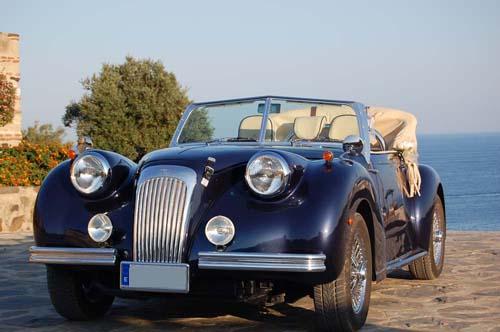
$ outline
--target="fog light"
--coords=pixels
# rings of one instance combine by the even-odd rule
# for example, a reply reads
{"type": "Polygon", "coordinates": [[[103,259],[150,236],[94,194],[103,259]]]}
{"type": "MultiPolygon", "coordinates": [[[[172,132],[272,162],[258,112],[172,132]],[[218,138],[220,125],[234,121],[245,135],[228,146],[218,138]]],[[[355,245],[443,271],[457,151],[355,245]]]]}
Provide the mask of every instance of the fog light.
{"type": "Polygon", "coordinates": [[[89,235],[94,241],[99,242],[104,242],[109,239],[113,230],[113,226],[108,216],[104,214],[97,214],[91,218],[88,224],[88,231],[89,235]]]}
{"type": "Polygon", "coordinates": [[[205,233],[208,240],[213,244],[217,246],[222,246],[228,244],[233,238],[235,233],[235,229],[233,223],[229,218],[222,216],[216,216],[210,219],[205,228],[205,233]]]}

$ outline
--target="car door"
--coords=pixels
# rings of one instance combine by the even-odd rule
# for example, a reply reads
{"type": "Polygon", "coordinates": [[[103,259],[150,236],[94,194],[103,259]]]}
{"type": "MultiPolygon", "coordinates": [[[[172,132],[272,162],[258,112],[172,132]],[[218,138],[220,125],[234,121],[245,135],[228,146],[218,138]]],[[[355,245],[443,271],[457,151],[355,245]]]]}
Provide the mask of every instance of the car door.
{"type": "Polygon", "coordinates": [[[411,222],[404,203],[403,184],[404,186],[401,168],[401,159],[397,153],[385,152],[371,153],[371,166],[377,171],[373,173],[377,179],[380,187],[379,192],[381,195],[379,204],[381,204],[382,215],[384,219],[384,224],[386,240],[386,257],[387,261],[391,261],[409,252],[412,248],[411,222]]]}

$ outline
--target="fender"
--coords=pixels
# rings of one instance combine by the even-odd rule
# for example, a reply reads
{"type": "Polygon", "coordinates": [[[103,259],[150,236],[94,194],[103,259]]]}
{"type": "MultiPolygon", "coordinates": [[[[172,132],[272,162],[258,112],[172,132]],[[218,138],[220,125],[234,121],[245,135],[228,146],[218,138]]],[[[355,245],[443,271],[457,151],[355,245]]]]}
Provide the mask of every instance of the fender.
{"type": "Polygon", "coordinates": [[[413,205],[412,227],[413,226],[415,237],[414,242],[417,247],[427,251],[429,246],[430,237],[430,233],[432,229],[432,217],[434,201],[437,195],[440,195],[444,205],[444,199],[443,190],[440,178],[437,172],[431,167],[427,165],[421,164],[419,168],[422,180],[420,191],[421,195],[408,200],[408,204],[413,205]]]}
{"type": "Polygon", "coordinates": [[[112,218],[115,231],[111,240],[119,248],[123,246],[128,247],[131,240],[131,236],[123,238],[132,225],[134,201],[133,186],[136,165],[129,160],[115,153],[93,149],[104,156],[110,164],[112,176],[109,192],[104,196],[94,198],[81,196],[70,181],[70,174],[71,160],[66,160],[54,168],[47,176],[43,182],[36,199],[34,210],[33,228],[36,245],[43,246],[94,247],[99,245],[90,239],[87,232],[88,222],[92,216],[98,213],[107,213],[112,218]]]}
{"type": "Polygon", "coordinates": [[[359,211],[365,219],[370,236],[372,254],[373,276],[378,282],[386,277],[386,241],[383,222],[383,218],[376,203],[375,191],[372,182],[366,179],[361,179],[356,185],[353,191],[354,195],[351,201],[350,211],[359,211]]]}
{"type": "Polygon", "coordinates": [[[244,166],[214,175],[213,182],[227,185],[211,187],[213,191],[224,187],[223,192],[215,193],[209,188],[206,192],[207,197],[201,200],[212,202],[208,208],[191,223],[189,248],[187,254],[189,263],[196,268],[199,251],[215,251],[214,246],[207,241],[204,231],[207,221],[217,215],[225,215],[233,221],[236,231],[233,241],[225,250],[239,252],[326,253],[327,273],[306,276],[311,283],[313,278],[320,277],[322,282],[330,281],[336,278],[342,269],[344,263],[346,236],[349,230],[347,222],[351,208],[363,205],[374,218],[370,218],[373,223],[367,227],[373,231],[376,261],[374,265],[378,274],[385,269],[385,240],[380,216],[376,204],[375,189],[367,170],[359,163],[336,159],[331,167],[325,165],[323,160],[309,161],[300,183],[295,190],[285,197],[277,201],[267,201],[252,194],[243,177],[244,166]]]}

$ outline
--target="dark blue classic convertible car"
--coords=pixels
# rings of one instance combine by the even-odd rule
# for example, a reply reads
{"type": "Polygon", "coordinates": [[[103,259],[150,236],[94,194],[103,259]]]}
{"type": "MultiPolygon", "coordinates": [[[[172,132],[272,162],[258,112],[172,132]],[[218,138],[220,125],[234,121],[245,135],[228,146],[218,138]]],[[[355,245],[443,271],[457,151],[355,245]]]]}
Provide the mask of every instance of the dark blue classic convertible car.
{"type": "Polygon", "coordinates": [[[364,106],[358,102],[265,96],[261,97],[191,104],[186,110],[168,148],[148,153],[137,164],[118,154],[89,147],[81,148],[77,156],[60,164],[44,180],[37,198],[34,217],[35,246],[30,249],[30,262],[46,264],[48,288],[54,308],[67,319],[85,320],[102,316],[109,310],[115,296],[148,296],[154,293],[182,293],[191,296],[216,296],[248,301],[292,300],[298,296],[311,295],[321,330],[355,330],[364,325],[368,311],[372,282],[384,279],[390,271],[408,266],[414,278],[431,279],[439,276],[443,268],[446,232],[443,188],[437,173],[429,166],[417,163],[416,119],[410,114],[396,110],[364,106]]]}

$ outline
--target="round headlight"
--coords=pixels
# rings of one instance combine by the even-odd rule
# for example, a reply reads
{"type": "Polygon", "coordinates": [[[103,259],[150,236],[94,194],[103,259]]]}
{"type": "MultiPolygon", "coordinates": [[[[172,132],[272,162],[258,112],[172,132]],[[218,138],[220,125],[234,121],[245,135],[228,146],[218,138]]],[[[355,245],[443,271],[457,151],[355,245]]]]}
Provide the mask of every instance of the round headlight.
{"type": "Polygon", "coordinates": [[[104,242],[109,239],[111,235],[113,230],[113,226],[108,216],[104,214],[97,214],[90,219],[88,226],[88,231],[89,235],[94,241],[99,242],[104,242]]]}
{"type": "Polygon", "coordinates": [[[252,190],[257,193],[264,196],[269,196],[281,193],[285,188],[288,182],[291,172],[288,163],[278,154],[268,152],[268,153],[261,154],[253,157],[252,158],[247,165],[245,177],[246,181],[252,190]]]}
{"type": "Polygon", "coordinates": [[[235,229],[233,223],[229,218],[222,216],[216,216],[209,220],[205,228],[205,233],[208,240],[213,244],[217,246],[223,246],[229,243],[233,238],[235,233],[235,229]]]}
{"type": "Polygon", "coordinates": [[[110,166],[107,160],[99,154],[95,153],[88,153],[78,157],[73,163],[71,169],[71,180],[75,188],[80,192],[86,194],[91,194],[99,190],[104,184],[110,173],[110,166]]]}

